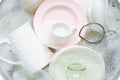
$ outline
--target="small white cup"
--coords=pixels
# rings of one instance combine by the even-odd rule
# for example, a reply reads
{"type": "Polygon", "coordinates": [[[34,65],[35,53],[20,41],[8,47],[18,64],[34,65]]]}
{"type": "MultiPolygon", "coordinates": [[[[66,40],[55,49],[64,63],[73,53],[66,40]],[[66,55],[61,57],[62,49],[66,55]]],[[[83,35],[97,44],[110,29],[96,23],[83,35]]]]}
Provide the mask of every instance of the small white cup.
{"type": "Polygon", "coordinates": [[[53,39],[55,42],[55,43],[59,44],[63,44],[69,39],[72,34],[73,36],[74,31],[75,33],[75,28],[71,27],[72,26],[64,22],[58,22],[56,23],[55,23],[52,27],[51,31],[53,39]]]}

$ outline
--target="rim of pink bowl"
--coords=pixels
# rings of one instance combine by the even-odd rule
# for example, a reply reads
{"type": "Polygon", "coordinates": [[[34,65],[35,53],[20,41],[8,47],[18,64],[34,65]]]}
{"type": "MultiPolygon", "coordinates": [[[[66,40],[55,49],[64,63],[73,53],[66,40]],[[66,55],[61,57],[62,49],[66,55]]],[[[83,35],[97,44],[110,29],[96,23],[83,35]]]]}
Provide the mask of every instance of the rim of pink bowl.
{"type": "MultiPolygon", "coordinates": [[[[81,40],[78,35],[79,34],[79,30],[81,29],[83,25],[87,24],[87,17],[83,11],[79,4],[78,4],[72,0],[64,0],[66,1],[62,0],[47,0],[43,2],[39,7],[35,14],[33,21],[33,26],[36,34],[39,40],[44,44],[49,47],[51,47],[55,49],[58,49],[69,46],[76,44],[81,40]],[[68,8],[68,9],[74,13],[75,15],[72,16],[76,16],[77,22],[78,20],[77,26],[77,30],[75,34],[71,37],[70,38],[64,45],[60,45],[53,42],[55,41],[52,41],[51,37],[50,36],[50,34],[46,34],[47,27],[46,30],[42,28],[44,28],[44,25],[42,23],[44,17],[46,13],[47,12],[52,9],[56,7],[57,6],[58,6],[64,9],[65,9],[64,7],[68,8]],[[43,37],[50,37],[51,38],[45,39],[43,39],[43,37]],[[48,36],[45,36],[46,35],[48,36]]],[[[82,35],[85,35],[86,30],[85,29],[82,33],[82,35]]]]}

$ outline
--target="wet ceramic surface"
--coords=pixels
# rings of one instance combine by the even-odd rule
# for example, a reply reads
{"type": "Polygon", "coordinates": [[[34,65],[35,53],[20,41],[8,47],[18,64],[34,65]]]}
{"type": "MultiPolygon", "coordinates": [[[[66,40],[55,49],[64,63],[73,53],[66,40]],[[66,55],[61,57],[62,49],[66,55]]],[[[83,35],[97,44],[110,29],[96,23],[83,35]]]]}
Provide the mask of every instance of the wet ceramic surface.
{"type": "MultiPolygon", "coordinates": [[[[97,44],[89,44],[83,41],[80,45],[89,47],[99,52],[102,56],[104,59],[106,66],[106,76],[105,80],[115,80],[114,77],[116,77],[116,74],[120,73],[118,72],[120,63],[119,61],[120,59],[120,54],[119,56],[120,51],[119,47],[120,43],[119,40],[120,42],[120,38],[119,36],[112,36],[113,35],[114,35],[114,32],[112,32],[112,35],[110,33],[110,36],[108,37],[107,36],[106,34],[106,37],[101,43],[97,44]],[[107,38],[109,38],[108,40],[107,38]]],[[[120,10],[116,7],[114,5],[110,6],[112,5],[109,5],[107,13],[107,26],[109,29],[107,30],[114,30],[116,34],[116,31],[118,35],[120,35],[119,29],[120,27],[119,28],[120,18],[119,20],[120,16],[120,10]]],[[[10,11],[17,8],[20,8],[19,4],[14,0],[5,0],[4,4],[0,4],[0,19],[10,11]]],[[[6,47],[2,47],[0,50],[0,54],[3,54],[5,57],[4,52],[2,52],[3,48],[4,48],[6,47]]],[[[7,67],[5,67],[4,70],[5,71],[9,73],[11,71],[7,69],[9,68],[7,67]]],[[[3,65],[6,66],[6,64],[1,64],[3,67],[3,65]]],[[[9,52],[6,52],[7,53],[9,54],[9,52]]],[[[5,50],[7,51],[9,49],[5,50]]],[[[7,56],[6,56],[6,57],[10,58],[7,56]]],[[[112,0],[108,0],[110,1],[112,0]]],[[[10,80],[12,80],[11,78],[10,80]]]]}

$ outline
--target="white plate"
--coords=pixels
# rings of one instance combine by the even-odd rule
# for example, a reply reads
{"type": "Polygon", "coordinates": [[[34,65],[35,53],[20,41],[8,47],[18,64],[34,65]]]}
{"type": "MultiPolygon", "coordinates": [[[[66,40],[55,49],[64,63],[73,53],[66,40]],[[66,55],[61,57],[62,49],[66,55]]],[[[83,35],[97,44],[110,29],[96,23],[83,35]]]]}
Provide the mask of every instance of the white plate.
{"type": "Polygon", "coordinates": [[[84,65],[86,68],[86,74],[84,74],[88,77],[87,78],[86,80],[103,80],[104,76],[105,68],[105,64],[101,56],[95,51],[91,49],[86,47],[76,46],[71,46],[73,47],[69,47],[62,50],[58,52],[54,55],[52,60],[50,64],[49,70],[52,75],[52,77],[56,80],[66,80],[66,76],[65,76],[66,74],[65,73],[67,68],[69,64],[76,63],[78,63],[84,65]]]}
{"type": "MultiPolygon", "coordinates": [[[[48,0],[44,1],[42,5],[39,7],[36,13],[33,21],[34,29],[38,38],[41,42],[47,46],[51,47],[55,49],[59,49],[64,47],[69,46],[76,44],[81,40],[78,35],[79,33],[79,31],[83,25],[87,24],[87,18],[82,9],[80,6],[81,5],[76,4],[74,1],[70,0],[63,0],[65,1],[59,0],[48,0]],[[65,42],[67,43],[61,44],[56,44],[52,38],[51,33],[51,31],[52,25],[56,23],[58,21],[66,22],[70,24],[72,28],[74,27],[78,30],[65,42]],[[63,13],[65,14],[60,14],[63,13]]],[[[86,31],[85,29],[84,31],[82,31],[81,35],[84,35],[86,31]]]]}

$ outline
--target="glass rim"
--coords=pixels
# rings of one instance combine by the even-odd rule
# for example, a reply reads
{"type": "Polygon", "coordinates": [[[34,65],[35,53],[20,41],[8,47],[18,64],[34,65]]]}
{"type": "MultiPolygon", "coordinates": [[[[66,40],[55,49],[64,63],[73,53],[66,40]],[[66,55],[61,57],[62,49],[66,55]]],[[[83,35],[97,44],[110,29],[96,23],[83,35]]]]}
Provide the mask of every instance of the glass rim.
{"type": "Polygon", "coordinates": [[[74,63],[69,65],[68,64],[67,69],[68,69],[72,71],[85,71],[86,69],[86,67],[78,63],[74,63]],[[76,67],[77,65],[77,69],[73,67],[76,67]]]}

